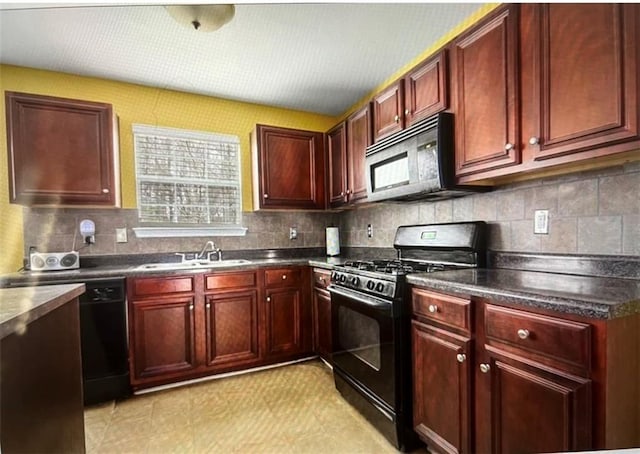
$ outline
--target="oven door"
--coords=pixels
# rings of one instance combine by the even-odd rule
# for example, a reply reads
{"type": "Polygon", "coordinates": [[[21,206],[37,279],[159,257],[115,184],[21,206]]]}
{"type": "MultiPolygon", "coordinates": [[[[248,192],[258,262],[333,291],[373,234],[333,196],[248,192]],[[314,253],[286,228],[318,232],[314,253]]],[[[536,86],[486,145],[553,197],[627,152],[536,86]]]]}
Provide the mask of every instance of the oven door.
{"type": "Polygon", "coordinates": [[[332,358],[336,369],[345,374],[359,385],[389,405],[394,410],[396,406],[395,379],[394,321],[391,301],[330,285],[328,289],[331,295],[332,339],[332,358]]]}

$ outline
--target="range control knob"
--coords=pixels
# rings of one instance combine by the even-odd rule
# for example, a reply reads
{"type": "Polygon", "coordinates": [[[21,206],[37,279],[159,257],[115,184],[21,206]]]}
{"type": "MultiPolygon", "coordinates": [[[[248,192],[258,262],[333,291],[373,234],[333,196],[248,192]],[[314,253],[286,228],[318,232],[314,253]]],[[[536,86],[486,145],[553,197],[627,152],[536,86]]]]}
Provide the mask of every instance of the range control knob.
{"type": "Polygon", "coordinates": [[[354,286],[358,286],[359,282],[360,282],[359,278],[354,276],[354,277],[351,278],[351,284],[354,286]]]}
{"type": "Polygon", "coordinates": [[[366,285],[367,289],[370,290],[374,290],[375,286],[375,282],[370,280],[369,280],[366,285]]]}
{"type": "Polygon", "coordinates": [[[338,280],[343,283],[346,282],[347,278],[346,275],[342,274],[343,275],[339,275],[338,280]]]}
{"type": "Polygon", "coordinates": [[[384,288],[384,284],[382,282],[378,282],[376,285],[376,288],[375,288],[377,292],[383,292],[384,288]]]}

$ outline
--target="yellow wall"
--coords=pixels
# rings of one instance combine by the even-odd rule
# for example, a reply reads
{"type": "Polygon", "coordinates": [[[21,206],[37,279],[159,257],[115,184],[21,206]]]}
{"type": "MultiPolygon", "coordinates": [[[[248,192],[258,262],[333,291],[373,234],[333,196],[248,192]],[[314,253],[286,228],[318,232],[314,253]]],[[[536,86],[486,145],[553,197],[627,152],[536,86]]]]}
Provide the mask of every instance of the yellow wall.
{"type": "MultiPolygon", "coordinates": [[[[111,103],[119,118],[120,132],[120,153],[123,208],[134,208],[136,203],[132,124],[137,123],[231,134],[239,136],[242,153],[243,198],[243,210],[252,210],[250,132],[257,123],[325,132],[337,122],[333,117],[228,100],[106,80],[12,66],[2,65],[0,69],[0,86],[3,91],[7,90],[111,103]]],[[[19,206],[9,204],[8,185],[6,130],[3,126],[0,130],[0,250],[0,273],[13,271],[21,265],[23,256],[22,211],[19,206]]],[[[0,125],[5,125],[5,112],[3,108],[0,115],[0,125]]]]}

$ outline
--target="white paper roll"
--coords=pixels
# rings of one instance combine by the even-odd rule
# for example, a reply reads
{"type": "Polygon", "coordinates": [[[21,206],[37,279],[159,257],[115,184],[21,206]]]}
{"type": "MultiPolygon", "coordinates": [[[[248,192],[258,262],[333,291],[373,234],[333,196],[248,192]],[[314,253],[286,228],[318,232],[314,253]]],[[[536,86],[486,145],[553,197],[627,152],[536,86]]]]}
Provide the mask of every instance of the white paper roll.
{"type": "Polygon", "coordinates": [[[338,227],[326,227],[326,254],[329,256],[336,256],[340,254],[339,231],[338,227]]]}

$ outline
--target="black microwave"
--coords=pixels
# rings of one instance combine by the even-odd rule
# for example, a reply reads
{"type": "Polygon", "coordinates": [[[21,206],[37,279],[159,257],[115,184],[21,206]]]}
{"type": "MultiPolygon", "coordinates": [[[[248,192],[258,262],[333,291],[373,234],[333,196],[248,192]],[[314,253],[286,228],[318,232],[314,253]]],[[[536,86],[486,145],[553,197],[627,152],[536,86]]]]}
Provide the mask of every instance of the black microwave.
{"type": "Polygon", "coordinates": [[[464,186],[455,184],[454,128],[453,114],[442,112],[421,121],[402,131],[398,132],[367,147],[365,160],[367,176],[368,201],[429,199],[439,200],[462,196],[476,192],[490,190],[484,186],[464,186]]]}

